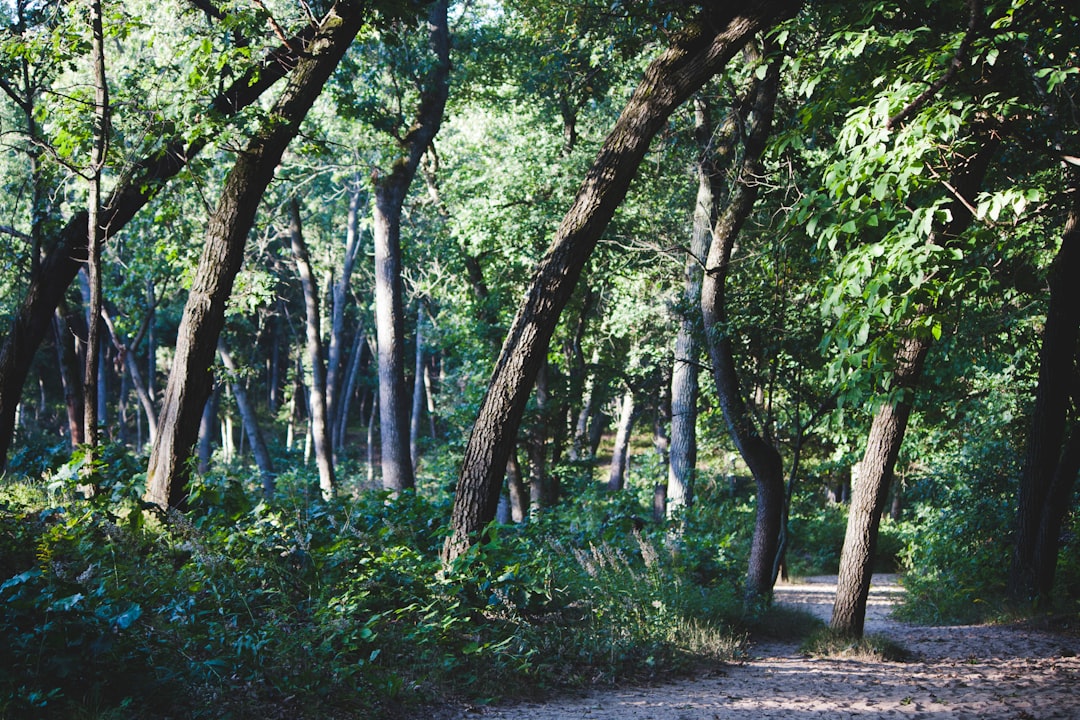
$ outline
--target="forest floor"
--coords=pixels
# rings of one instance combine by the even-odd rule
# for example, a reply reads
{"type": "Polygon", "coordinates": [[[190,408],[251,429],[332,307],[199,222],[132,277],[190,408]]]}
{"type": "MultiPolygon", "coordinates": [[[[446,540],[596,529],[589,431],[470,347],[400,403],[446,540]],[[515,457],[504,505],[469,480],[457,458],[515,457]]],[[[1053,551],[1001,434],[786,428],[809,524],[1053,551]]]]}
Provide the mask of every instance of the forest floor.
{"type": "MultiPolygon", "coordinates": [[[[911,656],[907,662],[886,662],[866,657],[815,659],[800,653],[798,642],[761,641],[751,644],[747,660],[704,669],[693,678],[649,687],[627,687],[550,700],[463,710],[452,716],[461,720],[639,720],[752,720],[782,718],[789,720],[838,720],[850,718],[926,718],[1018,720],[1080,719],[1080,637],[1051,633],[1024,625],[993,625],[930,627],[904,623],[891,617],[891,610],[904,591],[894,576],[874,576],[865,631],[896,643],[911,656]]],[[[777,586],[778,602],[806,610],[828,622],[835,592],[834,576],[807,579],[777,586]]]]}

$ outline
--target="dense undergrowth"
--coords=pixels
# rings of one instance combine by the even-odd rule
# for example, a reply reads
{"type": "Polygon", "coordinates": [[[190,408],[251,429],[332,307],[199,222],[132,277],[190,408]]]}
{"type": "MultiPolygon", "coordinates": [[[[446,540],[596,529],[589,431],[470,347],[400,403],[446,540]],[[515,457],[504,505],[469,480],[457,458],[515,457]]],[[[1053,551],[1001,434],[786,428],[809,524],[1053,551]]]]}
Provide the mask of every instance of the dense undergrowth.
{"type": "MultiPolygon", "coordinates": [[[[433,484],[395,498],[379,491],[355,492],[326,503],[319,498],[316,479],[303,470],[283,474],[273,503],[260,501],[254,480],[239,469],[196,480],[187,513],[164,517],[143,507],[140,464],[124,451],[109,450],[93,469],[76,459],[54,471],[2,481],[0,498],[0,718],[339,718],[400,716],[430,703],[536,696],[562,687],[603,685],[662,677],[739,655],[746,636],[772,620],[744,616],[740,601],[754,511],[753,498],[723,482],[700,482],[697,503],[677,524],[650,519],[651,483],[613,495],[591,480],[589,468],[563,468],[564,501],[519,526],[492,526],[489,540],[445,570],[437,561],[450,508],[450,489],[433,484]],[[88,499],[79,489],[90,480],[98,490],[88,499]]],[[[998,543],[983,536],[973,548],[954,539],[976,530],[971,523],[1005,517],[956,497],[937,508],[952,515],[946,525],[915,506],[908,522],[883,524],[878,570],[894,571],[898,557],[907,559],[915,613],[941,620],[973,605],[964,586],[940,587],[926,568],[935,562],[953,580],[997,562],[998,543]]],[[[788,570],[795,576],[836,572],[846,519],[844,508],[806,497],[792,507],[788,570]]]]}
{"type": "MultiPolygon", "coordinates": [[[[492,527],[491,540],[443,571],[437,559],[450,506],[445,491],[422,492],[394,498],[374,491],[323,503],[305,473],[279,477],[280,497],[264,503],[240,477],[218,474],[196,483],[187,514],[162,517],[143,508],[138,469],[126,455],[116,452],[91,472],[77,461],[38,479],[7,480],[0,492],[0,715],[7,717],[373,717],[448,698],[477,703],[500,697],[533,695],[560,686],[605,684],[680,671],[704,660],[730,658],[740,650],[739,593],[743,560],[737,533],[704,529],[716,519],[698,513],[687,518],[682,533],[644,519],[642,506],[631,494],[611,497],[582,483],[568,495],[576,499],[519,527],[492,527]],[[85,500],[77,488],[92,478],[97,493],[85,500]]],[[[719,527],[736,527],[732,516],[719,527]]]]}

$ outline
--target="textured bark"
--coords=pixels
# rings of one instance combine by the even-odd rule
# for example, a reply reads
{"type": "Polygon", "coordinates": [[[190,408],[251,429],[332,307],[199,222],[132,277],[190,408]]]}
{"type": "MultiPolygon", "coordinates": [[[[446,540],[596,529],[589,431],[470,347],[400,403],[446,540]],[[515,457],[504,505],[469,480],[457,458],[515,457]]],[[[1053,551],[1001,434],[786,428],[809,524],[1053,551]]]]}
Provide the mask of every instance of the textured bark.
{"type": "Polygon", "coordinates": [[[178,331],[174,362],[160,412],[158,440],[151,451],[148,469],[147,501],[162,507],[181,507],[186,503],[188,464],[203,409],[211,387],[211,368],[223,322],[226,303],[242,261],[245,242],[261,198],[289,142],[363,22],[358,8],[342,2],[323,19],[318,32],[310,43],[264,123],[238,157],[226,180],[218,204],[209,222],[205,244],[178,331]]]}
{"type": "Polygon", "coordinates": [[[684,267],[684,283],[681,306],[678,311],[679,328],[675,339],[671,386],[671,440],[666,498],[667,514],[675,515],[693,502],[693,483],[697,459],[696,424],[697,420],[698,378],[701,351],[697,339],[701,331],[700,306],[703,269],[709,246],[709,233],[714,205],[711,177],[712,157],[709,148],[728,146],[725,142],[713,145],[713,130],[708,104],[699,96],[695,101],[695,138],[702,154],[697,166],[698,185],[689,250],[684,267]]]}
{"type": "Polygon", "coordinates": [[[402,207],[420,160],[430,145],[442,122],[449,86],[449,38],[446,0],[439,0],[433,6],[429,20],[431,48],[437,60],[427,79],[416,114],[408,132],[401,141],[402,154],[395,162],[390,172],[375,179],[374,204],[375,304],[379,389],[381,463],[383,488],[396,492],[412,488],[415,482],[408,435],[410,397],[405,385],[404,308],[400,239],[402,207]]]}
{"type": "Polygon", "coordinates": [[[258,422],[254,409],[248,401],[246,390],[238,378],[238,369],[231,355],[223,344],[219,342],[218,353],[227,372],[227,377],[246,433],[251,443],[252,451],[260,476],[264,497],[270,499],[275,495],[275,474],[271,458],[258,422]]]}
{"type": "MultiPolygon", "coordinates": [[[[44,336],[49,330],[53,313],[64,293],[74,280],[87,255],[87,230],[89,223],[86,210],[74,214],[50,240],[51,248],[32,273],[26,293],[12,320],[0,350],[0,471],[5,466],[14,428],[16,412],[33,358],[44,336]]],[[[202,137],[185,146],[182,132],[165,144],[165,149],[139,160],[121,177],[104,206],[96,226],[109,228],[111,235],[118,233],[167,181],[179,173],[213,138],[202,137]]],[[[290,71],[297,63],[298,53],[314,35],[315,28],[309,28],[269,54],[265,60],[237,80],[213,101],[207,111],[216,115],[229,116],[252,104],[268,88],[290,71]]]]}
{"type": "Polygon", "coordinates": [[[928,338],[909,337],[901,340],[896,355],[896,364],[890,390],[898,398],[893,402],[886,402],[874,417],[858,476],[854,484],[840,565],[837,590],[831,622],[832,630],[844,636],[862,637],[879,524],[888,495],[889,485],[913,404],[915,389],[920,379],[926,355],[932,343],[928,338]]]}
{"type": "Polygon", "coordinates": [[[104,54],[104,37],[101,0],[91,0],[91,59],[93,83],[95,92],[93,111],[93,139],[90,156],[87,222],[87,271],[89,294],[87,302],[89,316],[83,385],[84,407],[84,428],[86,445],[94,450],[100,442],[98,421],[102,414],[98,410],[99,399],[105,393],[99,393],[99,371],[101,340],[102,283],[101,274],[101,250],[105,237],[105,230],[100,221],[102,213],[101,201],[102,177],[108,146],[109,103],[104,54]]]}
{"type": "MultiPolygon", "coordinates": [[[[841,556],[838,586],[831,623],[833,631],[845,636],[862,637],[879,524],[887,498],[895,464],[902,442],[926,355],[932,343],[928,337],[905,337],[899,342],[889,391],[894,398],[883,405],[873,420],[864,456],[852,491],[846,534],[841,556]]],[[[949,185],[957,196],[950,205],[950,221],[930,241],[944,244],[964,233],[972,221],[971,202],[981,187],[988,166],[998,143],[988,139],[975,155],[959,159],[949,185]]]]}
{"type": "Polygon", "coordinates": [[[505,341],[465,452],[451,519],[451,532],[442,551],[443,561],[450,562],[478,540],[481,530],[495,515],[503,472],[532,386],[558,320],[600,236],[624,197],[651,140],[673,111],[722,68],[755,32],[769,27],[797,11],[800,2],[779,0],[746,4],[740,9],[710,6],[697,20],[673,38],[671,47],[651,63],[616,124],[604,142],[577,195],[538,266],[505,341]]]}
{"type": "Polygon", "coordinates": [[[327,409],[326,389],[327,385],[326,368],[320,331],[321,319],[319,293],[311,267],[308,250],[303,237],[299,204],[295,196],[289,202],[291,248],[303,290],[305,309],[306,349],[311,372],[311,381],[308,392],[310,411],[312,440],[320,481],[320,488],[324,499],[334,496],[336,483],[332,446],[331,430],[327,409]]]}
{"type": "MultiPolygon", "coordinates": [[[[727,334],[726,283],[734,243],[752,210],[758,194],[757,178],[762,175],[761,157],[771,130],[776,97],[779,85],[780,63],[775,60],[769,63],[764,77],[754,83],[749,96],[753,115],[736,184],[727,207],[717,218],[712,228],[712,237],[706,261],[700,299],[706,339],[719,401],[733,443],[750,470],[757,488],[755,524],[744,595],[746,607],[751,609],[770,598],[773,584],[773,566],[779,546],[784,500],[783,463],[779,452],[757,426],[745,400],[737,369],[731,337],[727,334]]],[[[710,176],[714,206],[718,193],[718,172],[712,171],[710,176]]]]}
{"type": "Polygon", "coordinates": [[[1058,253],[1050,268],[1048,280],[1050,298],[1043,334],[1038,383],[1031,429],[1019,488],[1014,551],[1009,576],[1009,593],[1018,601],[1045,601],[1051,589],[1056,564],[1061,516],[1068,506],[1070,497],[1063,489],[1075,482],[1076,468],[1068,478],[1068,466],[1075,462],[1073,454],[1065,447],[1069,410],[1073,406],[1074,426],[1079,422],[1076,418],[1077,394],[1077,343],[1080,336],[1080,214],[1080,172],[1070,171],[1071,204],[1058,253]]]}

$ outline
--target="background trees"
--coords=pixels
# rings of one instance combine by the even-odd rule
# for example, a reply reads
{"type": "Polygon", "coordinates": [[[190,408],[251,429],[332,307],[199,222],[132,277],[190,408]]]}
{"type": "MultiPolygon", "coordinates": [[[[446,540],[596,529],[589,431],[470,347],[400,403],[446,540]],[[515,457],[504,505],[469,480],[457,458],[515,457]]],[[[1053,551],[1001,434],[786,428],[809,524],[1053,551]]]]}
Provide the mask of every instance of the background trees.
{"type": "MultiPolygon", "coordinates": [[[[575,612],[553,576],[588,595],[589,582],[646,594],[672,611],[639,618],[613,598],[609,616],[652,629],[628,643],[652,643],[678,624],[728,616],[744,578],[751,612],[763,609],[779,572],[838,571],[846,522],[851,546],[837,629],[859,634],[859,596],[874,569],[902,567],[917,612],[971,617],[975,599],[1056,604],[1076,598],[1075,521],[1077,328],[1070,280],[1075,258],[1076,16],[1065,4],[1006,2],[823,4],[753,3],[739,14],[654,3],[342,3],[332,4],[129,3],[103,7],[111,117],[109,155],[93,163],[91,36],[84,5],[17,2],[4,6],[0,119],[0,315],[0,450],[13,476],[103,482],[93,513],[142,494],[162,506],[191,505],[185,520],[154,531],[181,544],[186,521],[221,532],[235,522],[280,554],[251,571],[305,579],[290,589],[321,607],[298,622],[328,636],[325,657],[399,658],[430,641],[464,653],[455,622],[495,644],[505,641],[468,623],[500,613],[500,631],[575,612]],[[88,355],[90,293],[74,282],[88,255],[88,223],[102,227],[103,350],[88,355]],[[96,203],[78,172],[102,165],[100,221],[87,219],[96,203]],[[88,424],[102,429],[101,450],[92,461],[79,451],[88,424]],[[79,376],[99,358],[92,385],[105,402],[87,407],[79,376]],[[439,630],[410,609],[435,602],[450,624],[439,630]],[[440,638],[400,639],[398,616],[440,638]],[[896,415],[890,443],[879,443],[875,427],[896,415]],[[386,509],[367,496],[381,488],[398,494],[386,509]],[[445,584],[428,586],[441,548],[445,584]],[[356,506],[372,525],[350,536],[356,506]],[[202,332],[193,328],[212,295],[212,317],[202,332]],[[401,645],[371,646],[380,631],[401,645]],[[295,254],[289,225],[303,226],[295,254]],[[197,439],[201,468],[188,463],[197,439]]],[[[83,593],[49,568],[0,590],[83,593]]],[[[184,552],[160,562],[207,572],[184,552]]],[[[31,570],[19,554],[0,583],[31,570]]],[[[114,600],[102,616],[136,622],[114,600]]],[[[52,545],[30,524],[15,535],[52,545]]]]}

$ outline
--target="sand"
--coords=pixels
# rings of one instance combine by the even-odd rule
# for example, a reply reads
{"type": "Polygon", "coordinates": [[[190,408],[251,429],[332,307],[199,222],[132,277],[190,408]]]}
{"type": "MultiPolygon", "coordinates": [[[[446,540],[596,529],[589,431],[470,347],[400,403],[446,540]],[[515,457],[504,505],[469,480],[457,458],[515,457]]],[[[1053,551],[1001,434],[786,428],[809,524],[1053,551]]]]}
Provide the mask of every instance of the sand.
{"type": "MultiPolygon", "coordinates": [[[[893,576],[877,576],[872,587],[865,630],[894,640],[915,656],[909,662],[886,662],[862,659],[817,659],[801,656],[795,643],[771,642],[752,646],[747,661],[717,667],[694,678],[653,687],[604,690],[573,698],[462,710],[454,717],[483,720],[554,720],[558,719],[751,720],[781,718],[792,720],[841,720],[849,718],[919,718],[1039,720],[1080,718],[1080,638],[1007,625],[928,627],[903,623],[890,617],[891,609],[903,591],[893,576]]],[[[834,578],[810,578],[798,584],[777,586],[778,602],[803,608],[828,621],[835,591],[834,578]]]]}

